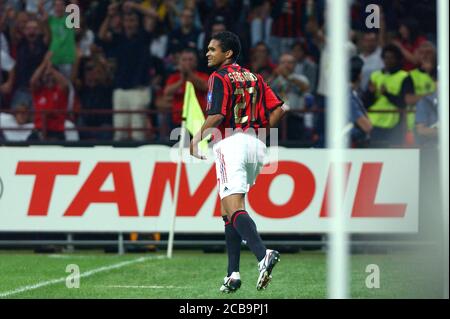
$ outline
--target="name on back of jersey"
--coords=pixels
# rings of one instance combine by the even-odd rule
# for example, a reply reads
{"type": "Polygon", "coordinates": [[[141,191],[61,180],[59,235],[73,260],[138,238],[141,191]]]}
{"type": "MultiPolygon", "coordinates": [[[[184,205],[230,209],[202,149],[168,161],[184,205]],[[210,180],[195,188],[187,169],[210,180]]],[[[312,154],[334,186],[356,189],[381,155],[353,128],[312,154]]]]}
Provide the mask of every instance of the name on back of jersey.
{"type": "Polygon", "coordinates": [[[257,81],[257,78],[253,73],[249,72],[231,72],[227,74],[227,75],[232,83],[237,82],[256,81],[257,81]]]}

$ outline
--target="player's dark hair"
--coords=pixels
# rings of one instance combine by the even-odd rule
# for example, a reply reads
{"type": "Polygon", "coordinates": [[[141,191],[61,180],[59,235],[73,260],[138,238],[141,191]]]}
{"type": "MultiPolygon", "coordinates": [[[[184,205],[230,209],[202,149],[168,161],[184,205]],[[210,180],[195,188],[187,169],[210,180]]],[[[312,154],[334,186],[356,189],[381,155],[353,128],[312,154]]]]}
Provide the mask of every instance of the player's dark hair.
{"type": "Polygon", "coordinates": [[[382,51],[382,58],[384,59],[386,52],[390,52],[394,54],[396,57],[397,61],[399,64],[401,63],[403,59],[403,55],[401,51],[396,45],[392,44],[389,44],[385,46],[382,51]]]}
{"type": "Polygon", "coordinates": [[[350,61],[350,78],[352,83],[355,83],[358,79],[362,71],[364,64],[363,60],[358,56],[353,56],[350,61]]]}
{"type": "Polygon", "coordinates": [[[212,36],[212,39],[216,40],[220,42],[220,46],[223,52],[230,50],[234,53],[233,54],[231,58],[234,61],[236,61],[240,54],[241,48],[239,37],[235,34],[229,31],[224,31],[216,34],[212,36]]]}

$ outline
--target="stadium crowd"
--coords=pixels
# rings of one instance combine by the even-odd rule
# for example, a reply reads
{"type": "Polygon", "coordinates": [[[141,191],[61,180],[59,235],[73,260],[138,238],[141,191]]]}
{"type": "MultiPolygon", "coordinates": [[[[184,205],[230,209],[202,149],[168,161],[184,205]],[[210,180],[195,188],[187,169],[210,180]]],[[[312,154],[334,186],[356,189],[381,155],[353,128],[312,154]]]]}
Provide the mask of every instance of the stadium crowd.
{"type": "MultiPolygon", "coordinates": [[[[123,141],[167,141],[172,128],[180,125],[185,82],[189,80],[194,84],[199,102],[205,108],[208,88],[208,75],[213,71],[207,68],[205,56],[207,43],[212,34],[225,30],[236,32],[242,40],[243,50],[238,62],[252,71],[261,74],[279,96],[289,104],[292,110],[281,125],[286,139],[306,146],[323,147],[325,117],[327,113],[327,84],[330,54],[325,33],[325,0],[154,0],[128,1],[0,0],[0,138],[9,141],[62,140],[123,141]],[[78,5],[81,13],[80,28],[70,28],[66,23],[66,6],[71,3],[78,5]]],[[[436,9],[434,0],[353,0],[351,7],[351,31],[347,45],[349,55],[360,59],[352,59],[352,76],[350,84],[349,129],[353,147],[377,147],[431,145],[435,143],[438,122],[436,88],[436,9]],[[368,4],[378,4],[380,9],[380,28],[370,29],[366,26],[368,4]]]]}

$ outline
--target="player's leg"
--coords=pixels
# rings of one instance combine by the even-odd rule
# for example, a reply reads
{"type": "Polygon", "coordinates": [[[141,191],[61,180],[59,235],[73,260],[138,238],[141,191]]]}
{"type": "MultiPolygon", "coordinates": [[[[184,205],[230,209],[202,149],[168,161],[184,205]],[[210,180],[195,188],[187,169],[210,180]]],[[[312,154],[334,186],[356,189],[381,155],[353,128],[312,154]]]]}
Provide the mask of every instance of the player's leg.
{"type": "Polygon", "coordinates": [[[233,292],[240,288],[241,284],[239,269],[240,255],[242,238],[236,230],[232,225],[224,208],[221,205],[221,212],[225,225],[225,235],[227,251],[228,259],[228,269],[227,275],[224,279],[224,282],[220,289],[220,291],[228,293],[233,292]]]}
{"type": "Polygon", "coordinates": [[[234,272],[239,272],[240,255],[241,249],[242,238],[233,226],[228,217],[223,207],[221,207],[222,217],[224,221],[225,225],[225,235],[227,248],[228,258],[228,277],[234,272]]]}
{"type": "MultiPolygon", "coordinates": [[[[267,250],[260,237],[257,231],[256,225],[245,209],[245,195],[248,191],[248,186],[253,184],[248,182],[248,167],[249,158],[253,157],[248,154],[250,145],[250,153],[264,154],[264,152],[257,152],[256,144],[249,143],[249,137],[245,134],[236,134],[222,141],[215,146],[216,164],[216,171],[219,182],[219,193],[222,203],[231,223],[254,254],[259,262],[259,270],[260,274],[258,280],[257,288],[261,289],[265,288],[270,280],[270,275],[273,267],[280,258],[278,252],[267,250]]],[[[265,145],[260,145],[259,149],[265,150],[265,145]]],[[[255,179],[257,174],[255,170],[252,175],[255,179]]],[[[254,138],[252,140],[260,141],[254,138]]]]}
{"type": "MultiPolygon", "coordinates": [[[[247,182],[250,186],[254,185],[257,176],[259,175],[266,160],[267,150],[265,144],[256,138],[249,137],[247,141],[247,149],[246,170],[247,182]]],[[[258,268],[259,274],[256,286],[258,290],[265,289],[268,285],[272,278],[272,271],[274,267],[280,259],[280,255],[278,251],[269,249],[267,249],[264,258],[258,262],[258,268]]]]}
{"type": "Polygon", "coordinates": [[[259,262],[266,256],[266,248],[262,241],[262,240],[257,231],[256,225],[245,209],[245,193],[239,193],[230,195],[222,199],[222,204],[233,226],[240,235],[242,239],[246,241],[249,248],[255,255],[259,262]]]}

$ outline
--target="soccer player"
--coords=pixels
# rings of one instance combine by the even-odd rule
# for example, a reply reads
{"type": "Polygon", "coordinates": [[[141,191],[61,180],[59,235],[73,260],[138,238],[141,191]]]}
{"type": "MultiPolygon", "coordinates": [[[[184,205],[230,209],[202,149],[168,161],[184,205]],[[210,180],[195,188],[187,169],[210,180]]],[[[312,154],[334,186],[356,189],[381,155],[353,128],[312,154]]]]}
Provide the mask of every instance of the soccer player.
{"type": "Polygon", "coordinates": [[[227,293],[236,291],[241,285],[239,266],[241,242],[245,241],[258,260],[259,275],[256,286],[258,290],[265,289],[272,278],[271,273],[273,268],[280,259],[280,253],[274,250],[266,249],[257,231],[256,225],[245,209],[245,195],[253,184],[263,165],[267,150],[265,143],[256,137],[257,130],[276,126],[288,108],[277,96],[264,81],[260,75],[254,74],[235,63],[241,49],[239,38],[233,33],[226,31],[213,35],[209,43],[207,53],[208,67],[218,68],[209,78],[209,89],[207,97],[207,110],[208,116],[200,131],[192,139],[190,149],[191,155],[201,159],[205,159],[198,151],[198,144],[212,129],[216,128],[221,131],[220,141],[213,135],[215,161],[219,195],[221,199],[222,217],[225,223],[225,234],[228,257],[228,273],[220,290],[227,293]],[[233,129],[231,134],[225,135],[226,129],[233,129]]]}

